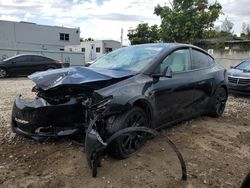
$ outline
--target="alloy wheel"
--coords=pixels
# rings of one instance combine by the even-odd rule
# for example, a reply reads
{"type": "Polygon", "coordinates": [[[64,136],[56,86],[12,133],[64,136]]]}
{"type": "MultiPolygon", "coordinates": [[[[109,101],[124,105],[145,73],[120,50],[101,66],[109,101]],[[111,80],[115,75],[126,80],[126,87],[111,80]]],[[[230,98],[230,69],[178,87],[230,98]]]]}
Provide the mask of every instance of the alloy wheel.
{"type": "Polygon", "coordinates": [[[4,69],[0,69],[0,78],[2,78],[6,77],[7,73],[4,69]]]}
{"type": "MultiPolygon", "coordinates": [[[[124,153],[127,155],[129,155],[133,153],[140,148],[141,148],[146,140],[146,134],[144,133],[135,132],[133,133],[129,133],[121,137],[121,144],[123,152],[124,153]]],[[[148,126],[147,117],[146,119],[145,115],[139,112],[136,112],[132,114],[128,117],[125,123],[126,123],[126,127],[131,127],[148,126]]]]}
{"type": "Polygon", "coordinates": [[[226,103],[227,97],[225,91],[220,93],[219,94],[216,99],[216,110],[218,114],[222,114],[224,111],[226,103]]]}

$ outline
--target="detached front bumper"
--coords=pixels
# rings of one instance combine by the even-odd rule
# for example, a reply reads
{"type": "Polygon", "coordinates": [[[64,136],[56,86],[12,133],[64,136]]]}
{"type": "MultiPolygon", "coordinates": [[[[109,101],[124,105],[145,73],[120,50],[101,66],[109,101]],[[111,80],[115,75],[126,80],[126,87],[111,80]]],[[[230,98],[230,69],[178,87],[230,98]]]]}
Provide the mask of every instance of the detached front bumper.
{"type": "MultiPolygon", "coordinates": [[[[158,136],[159,134],[156,130],[145,127],[129,127],[118,131],[112,135],[104,141],[100,134],[95,129],[96,123],[98,119],[98,116],[95,116],[93,120],[90,123],[86,133],[85,142],[85,146],[86,158],[90,168],[91,168],[93,177],[96,177],[97,173],[97,168],[101,166],[101,159],[102,159],[106,149],[114,140],[121,136],[125,134],[133,133],[142,132],[149,134],[149,135],[158,136]]],[[[166,136],[164,136],[166,141],[174,151],[176,153],[181,165],[182,173],[182,180],[187,180],[187,171],[185,162],[182,155],[181,154],[173,142],[166,136]]]]}
{"type": "Polygon", "coordinates": [[[56,105],[51,105],[47,103],[44,99],[38,98],[32,101],[25,101],[18,95],[15,99],[12,111],[12,117],[11,122],[12,126],[12,130],[17,133],[25,136],[34,138],[45,137],[51,137],[68,136],[73,134],[77,134],[83,127],[84,118],[84,114],[83,109],[81,105],[76,99],[72,99],[68,102],[64,104],[56,105]]]}

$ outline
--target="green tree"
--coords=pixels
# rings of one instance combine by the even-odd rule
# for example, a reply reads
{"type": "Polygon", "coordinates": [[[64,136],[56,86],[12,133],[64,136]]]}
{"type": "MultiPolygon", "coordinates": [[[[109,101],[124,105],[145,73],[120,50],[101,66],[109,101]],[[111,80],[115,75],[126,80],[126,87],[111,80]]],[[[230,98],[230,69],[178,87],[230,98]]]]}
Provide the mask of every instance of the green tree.
{"type": "Polygon", "coordinates": [[[208,4],[208,0],[173,0],[170,6],[164,6],[156,5],[154,12],[155,14],[161,17],[161,29],[160,36],[163,41],[172,41],[178,42],[193,43],[197,39],[203,38],[203,32],[210,30],[214,27],[214,23],[221,13],[222,6],[217,2],[213,4],[208,4]]]}
{"type": "Polygon", "coordinates": [[[135,44],[153,43],[159,41],[159,29],[157,25],[155,25],[149,26],[148,23],[142,23],[137,26],[136,29],[132,29],[128,30],[128,35],[127,35],[132,45],[135,44]]]}
{"type": "Polygon", "coordinates": [[[246,22],[243,22],[242,27],[241,37],[242,36],[244,36],[249,38],[250,36],[250,25],[245,23],[246,22]]]}
{"type": "Polygon", "coordinates": [[[227,16],[224,21],[223,21],[221,26],[221,30],[227,33],[233,33],[232,30],[232,29],[234,25],[230,20],[228,20],[227,16]]]}

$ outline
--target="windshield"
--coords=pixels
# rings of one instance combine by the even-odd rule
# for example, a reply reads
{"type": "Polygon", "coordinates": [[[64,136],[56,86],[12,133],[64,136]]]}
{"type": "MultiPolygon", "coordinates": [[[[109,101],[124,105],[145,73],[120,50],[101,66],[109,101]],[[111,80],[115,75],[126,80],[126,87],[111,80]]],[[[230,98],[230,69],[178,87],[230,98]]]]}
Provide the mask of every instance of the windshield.
{"type": "Polygon", "coordinates": [[[153,59],[157,57],[157,55],[167,46],[159,45],[154,45],[150,46],[134,46],[120,49],[112,52],[96,60],[90,67],[95,68],[100,68],[116,70],[131,71],[136,72],[140,72],[150,64],[153,59]]]}
{"type": "Polygon", "coordinates": [[[8,57],[10,58],[6,58],[1,61],[7,61],[13,59],[13,57],[8,57]]]}
{"type": "Polygon", "coordinates": [[[241,63],[237,66],[234,68],[237,69],[246,71],[250,71],[250,61],[245,61],[241,63]]]}
{"type": "Polygon", "coordinates": [[[7,61],[11,60],[15,58],[25,56],[21,54],[22,55],[18,55],[12,56],[8,58],[3,59],[3,61],[7,61]]]}

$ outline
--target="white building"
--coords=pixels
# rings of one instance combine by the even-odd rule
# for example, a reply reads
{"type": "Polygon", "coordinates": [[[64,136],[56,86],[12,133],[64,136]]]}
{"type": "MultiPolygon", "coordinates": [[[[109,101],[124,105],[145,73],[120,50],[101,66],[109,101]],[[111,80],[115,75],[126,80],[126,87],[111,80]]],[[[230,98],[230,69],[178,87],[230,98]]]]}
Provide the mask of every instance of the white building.
{"type": "Polygon", "coordinates": [[[39,25],[34,23],[24,22],[18,22],[6,21],[0,20],[0,48],[14,48],[23,49],[46,50],[64,50],[64,46],[69,45],[80,45],[80,28],[70,28],[54,26],[39,25]]]}
{"type": "Polygon", "coordinates": [[[113,40],[99,40],[95,41],[85,41],[80,43],[82,44],[78,45],[73,45],[65,46],[65,51],[82,52],[86,53],[85,54],[85,62],[89,62],[95,60],[95,59],[100,57],[105,54],[115,50],[121,48],[121,43],[117,41],[113,40]]]}
{"type": "Polygon", "coordinates": [[[64,52],[65,46],[70,45],[80,45],[80,28],[70,28],[54,26],[39,25],[34,23],[24,22],[18,22],[6,21],[0,20],[0,60],[9,57],[19,54],[29,53],[30,54],[38,54],[47,56],[54,59],[59,59],[64,62],[69,63],[72,65],[84,65],[85,62],[84,57],[84,53],[80,52],[64,52]]]}

